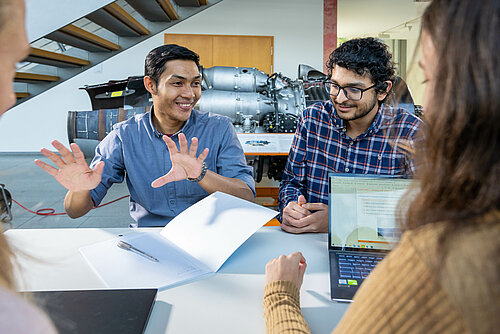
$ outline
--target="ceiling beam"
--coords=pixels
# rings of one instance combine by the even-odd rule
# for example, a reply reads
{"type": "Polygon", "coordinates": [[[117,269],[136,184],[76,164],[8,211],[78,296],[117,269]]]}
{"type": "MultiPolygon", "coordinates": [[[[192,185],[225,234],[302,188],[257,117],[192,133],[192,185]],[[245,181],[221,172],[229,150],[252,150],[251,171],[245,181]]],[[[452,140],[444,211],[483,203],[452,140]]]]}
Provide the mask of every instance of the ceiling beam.
{"type": "MultiPolygon", "coordinates": [[[[106,49],[110,51],[116,51],[120,49],[120,46],[107,40],[89,32],[74,25],[69,25],[59,29],[59,31],[72,37],[77,39],[94,45],[98,47],[106,49]]],[[[66,43],[69,44],[71,43],[66,43]]]]}
{"type": "Polygon", "coordinates": [[[16,92],[15,94],[17,99],[29,97],[31,95],[27,92],[16,92]]]}
{"type": "Polygon", "coordinates": [[[60,78],[58,76],[54,76],[41,74],[32,73],[24,72],[16,72],[14,79],[15,82],[54,82],[59,81],[60,78]]]}
{"type": "Polygon", "coordinates": [[[192,7],[200,7],[200,1],[198,0],[174,0],[179,6],[192,7]]]}
{"type": "Polygon", "coordinates": [[[115,3],[111,3],[103,8],[104,12],[105,11],[139,34],[142,35],[149,35],[150,31],[140,23],[121,7],[115,3]]]}
{"type": "Polygon", "coordinates": [[[70,56],[63,54],[40,49],[36,48],[31,48],[31,51],[29,55],[24,61],[60,67],[80,67],[90,65],[90,63],[88,60],[70,56]]]}
{"type": "Polygon", "coordinates": [[[170,22],[171,20],[168,15],[164,12],[163,8],[159,5],[157,1],[131,0],[124,0],[133,8],[144,18],[149,21],[156,22],[170,22]]]}
{"type": "Polygon", "coordinates": [[[161,7],[171,20],[178,20],[179,18],[179,16],[173,6],[170,2],[169,0],[156,0],[161,7]]]}

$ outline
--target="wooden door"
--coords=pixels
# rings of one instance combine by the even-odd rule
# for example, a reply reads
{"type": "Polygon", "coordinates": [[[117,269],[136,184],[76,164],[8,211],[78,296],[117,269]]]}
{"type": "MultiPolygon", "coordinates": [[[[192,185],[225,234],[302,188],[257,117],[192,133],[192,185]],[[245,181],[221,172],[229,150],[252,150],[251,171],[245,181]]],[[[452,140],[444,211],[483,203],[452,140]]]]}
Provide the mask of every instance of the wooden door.
{"type": "Polygon", "coordinates": [[[165,34],[164,40],[166,44],[176,44],[184,46],[198,53],[200,57],[200,62],[204,67],[221,66],[254,67],[269,74],[273,73],[273,36],[246,36],[224,35],[206,35],[184,34],[165,34]]]}

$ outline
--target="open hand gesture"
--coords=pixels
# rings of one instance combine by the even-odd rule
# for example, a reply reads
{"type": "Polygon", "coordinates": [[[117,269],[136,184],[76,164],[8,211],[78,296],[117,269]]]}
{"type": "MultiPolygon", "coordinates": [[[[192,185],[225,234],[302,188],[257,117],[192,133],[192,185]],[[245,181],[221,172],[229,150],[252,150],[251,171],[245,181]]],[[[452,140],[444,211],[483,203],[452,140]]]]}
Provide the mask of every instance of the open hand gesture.
{"type": "Polygon", "coordinates": [[[205,148],[201,154],[197,158],[196,155],[198,144],[198,140],[196,137],[192,138],[190,148],[188,148],[187,141],[185,134],[181,133],[178,135],[180,151],[178,150],[174,141],[167,136],[163,136],[163,140],[167,145],[172,163],[172,168],[167,174],[153,181],[151,185],[155,188],[160,187],[170,182],[183,180],[187,178],[196,178],[201,175],[203,163],[208,154],[209,149],[205,148]]]}
{"type": "Polygon", "coordinates": [[[70,191],[76,192],[94,189],[100,182],[104,166],[104,162],[100,162],[96,165],[94,170],[89,168],[85,160],[84,155],[76,143],[70,145],[72,151],[56,140],[51,142],[54,148],[58,149],[59,155],[44,148],[41,149],[41,153],[52,161],[58,168],[52,166],[37,159],[35,160],[35,164],[51,175],[63,186],[70,191]]]}

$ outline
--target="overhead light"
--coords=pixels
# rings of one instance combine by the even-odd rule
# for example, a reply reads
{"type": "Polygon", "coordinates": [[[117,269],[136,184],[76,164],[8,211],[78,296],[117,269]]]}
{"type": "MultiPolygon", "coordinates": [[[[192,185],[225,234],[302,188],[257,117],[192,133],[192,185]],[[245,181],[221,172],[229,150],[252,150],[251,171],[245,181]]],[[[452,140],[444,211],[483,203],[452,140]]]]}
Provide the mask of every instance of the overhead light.
{"type": "Polygon", "coordinates": [[[414,24],[422,18],[418,17],[413,19],[409,20],[391,28],[385,30],[379,33],[378,36],[380,38],[390,38],[390,34],[393,33],[399,34],[400,33],[408,32],[412,30],[414,24]]]}

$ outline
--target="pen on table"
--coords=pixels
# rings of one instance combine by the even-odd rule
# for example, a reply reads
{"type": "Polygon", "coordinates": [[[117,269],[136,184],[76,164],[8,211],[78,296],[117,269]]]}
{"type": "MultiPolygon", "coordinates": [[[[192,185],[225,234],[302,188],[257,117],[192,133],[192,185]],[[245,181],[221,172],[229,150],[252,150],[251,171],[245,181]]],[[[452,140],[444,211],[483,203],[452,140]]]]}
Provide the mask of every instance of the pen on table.
{"type": "Polygon", "coordinates": [[[159,262],[159,260],[153,256],[133,246],[128,243],[123,241],[119,241],[117,245],[119,247],[125,250],[133,251],[134,252],[142,256],[147,258],[152,261],[157,262],[159,262]]]}

